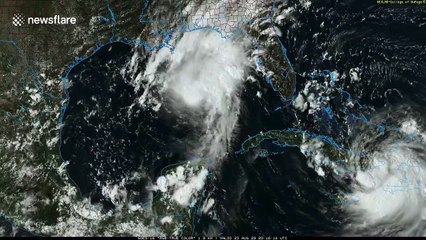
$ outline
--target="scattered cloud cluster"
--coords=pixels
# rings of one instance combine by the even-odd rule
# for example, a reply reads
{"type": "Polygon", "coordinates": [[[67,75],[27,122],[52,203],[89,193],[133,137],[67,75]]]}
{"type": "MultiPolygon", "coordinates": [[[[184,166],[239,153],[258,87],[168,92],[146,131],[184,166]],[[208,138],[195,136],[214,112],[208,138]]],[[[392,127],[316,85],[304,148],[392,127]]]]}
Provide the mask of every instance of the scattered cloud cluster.
{"type": "Polygon", "coordinates": [[[189,206],[192,207],[196,202],[195,196],[199,191],[203,189],[206,180],[209,172],[206,168],[202,167],[198,170],[193,167],[187,165],[186,167],[180,166],[173,171],[163,176],[161,176],[157,179],[156,184],[152,186],[152,190],[156,191],[160,191],[181,206],[185,207],[189,206]]]}

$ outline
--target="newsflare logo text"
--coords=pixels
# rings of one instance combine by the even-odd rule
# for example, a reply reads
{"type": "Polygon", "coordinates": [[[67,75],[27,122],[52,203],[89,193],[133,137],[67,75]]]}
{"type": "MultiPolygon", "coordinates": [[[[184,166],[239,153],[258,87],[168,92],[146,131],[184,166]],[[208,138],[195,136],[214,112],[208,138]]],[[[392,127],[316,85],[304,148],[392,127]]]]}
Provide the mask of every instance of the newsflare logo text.
{"type": "Polygon", "coordinates": [[[56,15],[52,17],[29,17],[25,18],[23,14],[17,13],[12,18],[12,24],[17,27],[22,26],[25,24],[30,25],[66,25],[71,24],[73,25],[77,23],[76,17],[65,17],[58,15],[56,15]]]}

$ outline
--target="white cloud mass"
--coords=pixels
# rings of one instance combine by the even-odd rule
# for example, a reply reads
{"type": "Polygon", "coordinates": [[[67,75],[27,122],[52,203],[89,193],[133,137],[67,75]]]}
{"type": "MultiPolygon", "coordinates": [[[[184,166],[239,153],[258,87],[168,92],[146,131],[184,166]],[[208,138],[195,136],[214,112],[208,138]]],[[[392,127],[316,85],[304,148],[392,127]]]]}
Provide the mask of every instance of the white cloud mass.
{"type": "Polygon", "coordinates": [[[232,134],[236,126],[240,108],[240,100],[238,94],[246,77],[245,75],[250,61],[246,50],[247,42],[244,38],[236,39],[223,39],[220,34],[213,31],[205,30],[185,33],[177,43],[174,51],[164,48],[152,54],[149,60],[143,78],[146,80],[141,82],[145,91],[140,97],[139,102],[142,106],[149,106],[152,102],[158,110],[163,101],[153,100],[157,95],[152,93],[155,87],[163,98],[173,99],[172,104],[175,109],[187,108],[190,112],[199,113],[190,120],[204,127],[200,139],[192,139],[198,146],[191,150],[194,157],[199,158],[218,159],[225,155],[227,144],[231,139],[232,134]]]}

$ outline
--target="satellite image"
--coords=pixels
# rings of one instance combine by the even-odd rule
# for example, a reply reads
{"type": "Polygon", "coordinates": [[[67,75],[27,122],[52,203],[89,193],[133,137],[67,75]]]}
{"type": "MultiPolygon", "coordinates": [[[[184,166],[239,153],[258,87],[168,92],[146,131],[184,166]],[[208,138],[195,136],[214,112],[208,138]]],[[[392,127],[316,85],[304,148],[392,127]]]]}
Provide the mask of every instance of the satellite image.
{"type": "Polygon", "coordinates": [[[113,236],[174,238],[211,237],[274,237],[280,239],[296,236],[426,236],[426,0],[0,0],[0,237],[48,236],[69,237],[113,236]]]}

